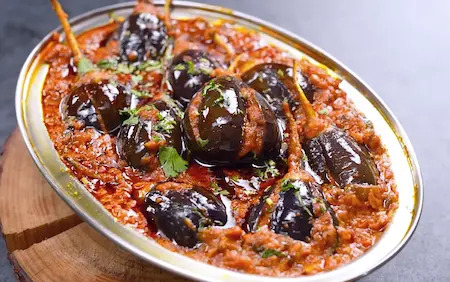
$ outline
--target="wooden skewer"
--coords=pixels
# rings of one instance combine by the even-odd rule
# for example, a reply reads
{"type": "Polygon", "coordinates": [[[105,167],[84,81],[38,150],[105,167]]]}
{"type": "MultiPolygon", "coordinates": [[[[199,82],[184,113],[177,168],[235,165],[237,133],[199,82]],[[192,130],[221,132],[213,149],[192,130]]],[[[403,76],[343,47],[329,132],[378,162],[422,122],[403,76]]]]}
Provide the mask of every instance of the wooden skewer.
{"type": "Polygon", "coordinates": [[[63,28],[64,32],[66,36],[66,39],[71,50],[72,51],[75,63],[78,63],[83,57],[75,37],[68,21],[68,17],[67,15],[62,8],[58,0],[50,0],[51,3],[58,17],[63,28]]]}
{"type": "Polygon", "coordinates": [[[170,31],[171,25],[171,17],[170,12],[172,4],[172,0],[165,0],[164,10],[165,12],[165,22],[167,29],[169,29],[170,31]]]}

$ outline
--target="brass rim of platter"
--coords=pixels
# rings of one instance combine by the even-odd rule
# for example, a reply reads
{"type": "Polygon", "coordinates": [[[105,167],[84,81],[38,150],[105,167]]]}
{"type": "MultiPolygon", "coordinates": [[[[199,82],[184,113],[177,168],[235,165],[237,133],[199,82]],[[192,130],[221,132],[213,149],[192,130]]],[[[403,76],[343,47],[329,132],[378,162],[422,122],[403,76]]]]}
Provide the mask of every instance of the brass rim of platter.
{"type": "MultiPolygon", "coordinates": [[[[238,25],[261,32],[263,39],[286,50],[295,57],[305,56],[328,70],[329,74],[343,79],[340,86],[354,103],[356,108],[365,114],[374,126],[389,154],[399,197],[399,206],[388,227],[377,243],[362,256],[345,265],[334,270],[313,275],[288,278],[271,277],[239,273],[209,265],[170,251],[132,229],[117,223],[114,219],[77,179],[71,176],[61,161],[48,135],[43,119],[41,99],[41,91],[49,66],[42,63],[39,54],[51,38],[51,33],[38,43],[25,62],[19,77],[16,90],[16,111],[19,128],[35,163],[56,192],[81,218],[101,233],[122,247],[141,258],[165,269],[195,280],[212,281],[277,281],[281,279],[285,281],[346,281],[359,278],[378,268],[398,253],[410,239],[419,221],[423,204],[424,190],[419,165],[412,146],[404,130],[392,113],[374,91],[357,76],[340,62],[306,40],[290,32],[252,16],[221,7],[185,1],[173,1],[172,17],[177,18],[200,16],[212,21],[216,19],[231,19],[238,25]]],[[[136,2],[129,2],[99,8],[74,18],[70,22],[75,34],[107,23],[111,12],[119,16],[128,16],[136,2]]],[[[160,10],[163,6],[163,0],[154,3],[160,10]]],[[[53,30],[61,34],[62,27],[53,30]]]]}

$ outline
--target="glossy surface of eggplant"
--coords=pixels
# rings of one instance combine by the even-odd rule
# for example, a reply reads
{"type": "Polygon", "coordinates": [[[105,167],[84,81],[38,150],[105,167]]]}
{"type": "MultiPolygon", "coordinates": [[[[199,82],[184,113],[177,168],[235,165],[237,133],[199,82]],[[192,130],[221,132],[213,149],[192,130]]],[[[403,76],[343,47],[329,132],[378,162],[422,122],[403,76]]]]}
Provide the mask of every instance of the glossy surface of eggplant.
{"type": "Polygon", "coordinates": [[[176,242],[178,245],[191,248],[196,246],[199,242],[197,235],[200,229],[212,226],[222,226],[226,224],[227,218],[226,209],[222,201],[206,190],[198,187],[181,190],[169,190],[163,191],[153,190],[148,193],[145,201],[147,205],[146,212],[147,218],[153,221],[159,230],[168,238],[176,242]]]}
{"type": "Polygon", "coordinates": [[[270,196],[274,190],[275,189],[275,185],[270,187],[264,191],[263,197],[262,197],[258,203],[250,208],[246,216],[245,221],[243,225],[243,230],[247,232],[255,232],[258,228],[259,222],[264,208],[266,204],[266,201],[270,196]]]}
{"type": "Polygon", "coordinates": [[[293,181],[288,179],[289,183],[284,185],[289,185],[292,187],[283,191],[283,184],[279,197],[280,197],[272,214],[270,227],[275,233],[287,235],[296,240],[300,240],[305,241],[308,236],[310,236],[311,230],[313,226],[314,211],[313,206],[313,201],[314,197],[312,189],[316,189],[311,184],[298,180],[293,181]]]}
{"type": "Polygon", "coordinates": [[[327,182],[330,175],[341,188],[351,184],[372,185],[377,185],[377,179],[378,171],[371,157],[365,148],[361,146],[343,131],[335,126],[330,128],[320,134],[320,135],[305,143],[305,153],[307,154],[309,163],[312,169],[327,182]]]}
{"type": "MultiPolygon", "coordinates": [[[[273,110],[278,117],[284,117],[284,112],[282,108],[282,104],[285,99],[288,102],[292,108],[299,105],[297,101],[297,96],[293,79],[293,68],[286,65],[275,63],[263,63],[265,64],[260,64],[245,72],[242,76],[243,81],[251,87],[263,95],[270,104],[273,110]]],[[[309,101],[312,102],[314,97],[314,89],[305,76],[302,74],[298,76],[301,81],[299,83],[309,101]]]]}
{"type": "Polygon", "coordinates": [[[174,147],[181,155],[182,147],[182,142],[181,121],[177,114],[177,109],[161,100],[158,100],[147,105],[149,106],[153,106],[160,112],[157,116],[157,121],[140,117],[139,118],[137,124],[128,124],[122,126],[116,140],[116,150],[122,160],[126,160],[129,165],[135,168],[146,169],[145,157],[156,156],[157,151],[149,151],[145,146],[146,143],[152,140],[159,140],[164,142],[164,146],[174,147]],[[169,122],[170,127],[165,126],[164,130],[158,125],[162,121],[169,122]]]}
{"type": "Polygon", "coordinates": [[[124,87],[115,83],[113,84],[105,81],[83,84],[75,88],[70,94],[61,100],[60,110],[62,114],[63,119],[66,120],[71,117],[83,122],[86,127],[93,127],[98,131],[112,134],[117,132],[121,124],[120,110],[130,106],[131,100],[131,95],[129,95],[124,87]]]}
{"type": "Polygon", "coordinates": [[[188,104],[194,94],[207,82],[211,79],[210,73],[215,69],[217,65],[205,52],[198,50],[187,50],[175,56],[168,70],[168,81],[172,90],[173,97],[184,106],[188,104]]]}
{"type": "Polygon", "coordinates": [[[212,80],[202,87],[194,96],[187,108],[184,117],[184,125],[187,145],[195,159],[202,163],[210,165],[230,165],[240,163],[249,163],[257,160],[261,161],[277,155],[281,144],[281,136],[276,117],[265,99],[258,93],[236,78],[229,76],[222,76],[212,80]],[[254,96],[257,110],[261,112],[261,117],[264,121],[261,150],[255,153],[251,152],[243,156],[239,156],[245,140],[244,130],[248,117],[248,99],[250,94],[254,96]]]}
{"type": "Polygon", "coordinates": [[[120,50],[120,58],[122,62],[135,63],[140,63],[149,60],[159,60],[166,50],[168,42],[168,36],[167,29],[163,21],[153,14],[147,13],[131,14],[122,24],[119,30],[120,50]]]}

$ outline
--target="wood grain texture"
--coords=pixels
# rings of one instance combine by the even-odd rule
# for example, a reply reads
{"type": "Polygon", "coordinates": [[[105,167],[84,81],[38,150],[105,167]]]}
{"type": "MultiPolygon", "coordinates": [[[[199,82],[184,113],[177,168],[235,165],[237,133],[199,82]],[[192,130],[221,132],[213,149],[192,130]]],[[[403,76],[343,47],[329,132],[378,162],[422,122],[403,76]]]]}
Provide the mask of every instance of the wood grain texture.
{"type": "Polygon", "coordinates": [[[112,242],[84,223],[73,212],[56,194],[48,184],[35,166],[17,129],[9,138],[5,144],[3,154],[0,159],[0,219],[2,230],[16,276],[19,281],[156,281],[187,281],[182,278],[142,261],[133,255],[121,249],[112,242]]]}

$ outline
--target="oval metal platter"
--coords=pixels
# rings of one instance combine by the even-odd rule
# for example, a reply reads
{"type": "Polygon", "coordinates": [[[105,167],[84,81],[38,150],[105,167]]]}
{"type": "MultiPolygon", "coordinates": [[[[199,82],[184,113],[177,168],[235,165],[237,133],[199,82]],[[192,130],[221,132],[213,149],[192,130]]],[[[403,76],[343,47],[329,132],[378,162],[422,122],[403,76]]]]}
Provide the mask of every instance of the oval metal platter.
{"type": "MultiPolygon", "coordinates": [[[[423,188],[419,166],[412,147],[402,127],[381,99],[360,79],[352,72],[331,56],[302,38],[264,21],[242,13],[219,7],[184,1],[174,1],[172,17],[177,18],[200,16],[212,21],[219,18],[233,20],[238,25],[259,31],[267,42],[277,45],[291,53],[295,57],[306,56],[312,61],[326,67],[331,75],[342,78],[340,88],[347,92],[348,96],[354,103],[356,108],[365,114],[373,123],[377,133],[388,150],[390,157],[399,195],[399,206],[388,228],[375,246],[359,258],[348,264],[335,270],[310,276],[291,278],[276,278],[245,274],[215,267],[186,257],[168,250],[129,227],[119,224],[85,188],[79,181],[70,175],[65,168],[52,144],[43,121],[43,114],[41,102],[41,92],[48,69],[48,65],[43,64],[39,59],[41,51],[51,37],[50,33],[41,41],[30,54],[21,71],[16,90],[16,110],[19,127],[29,150],[37,166],[59,196],[79,215],[94,228],[125,249],[145,260],[165,269],[195,280],[210,281],[256,281],[260,282],[279,281],[346,281],[361,277],[380,266],[398,253],[411,237],[420,218],[423,199],[423,188]]],[[[109,6],[92,11],[75,18],[71,22],[74,32],[79,33],[107,23],[111,12],[123,17],[129,15],[135,2],[109,6]]],[[[163,1],[155,1],[155,5],[162,9],[163,1]]],[[[55,32],[62,32],[59,27],[55,32]]]]}

